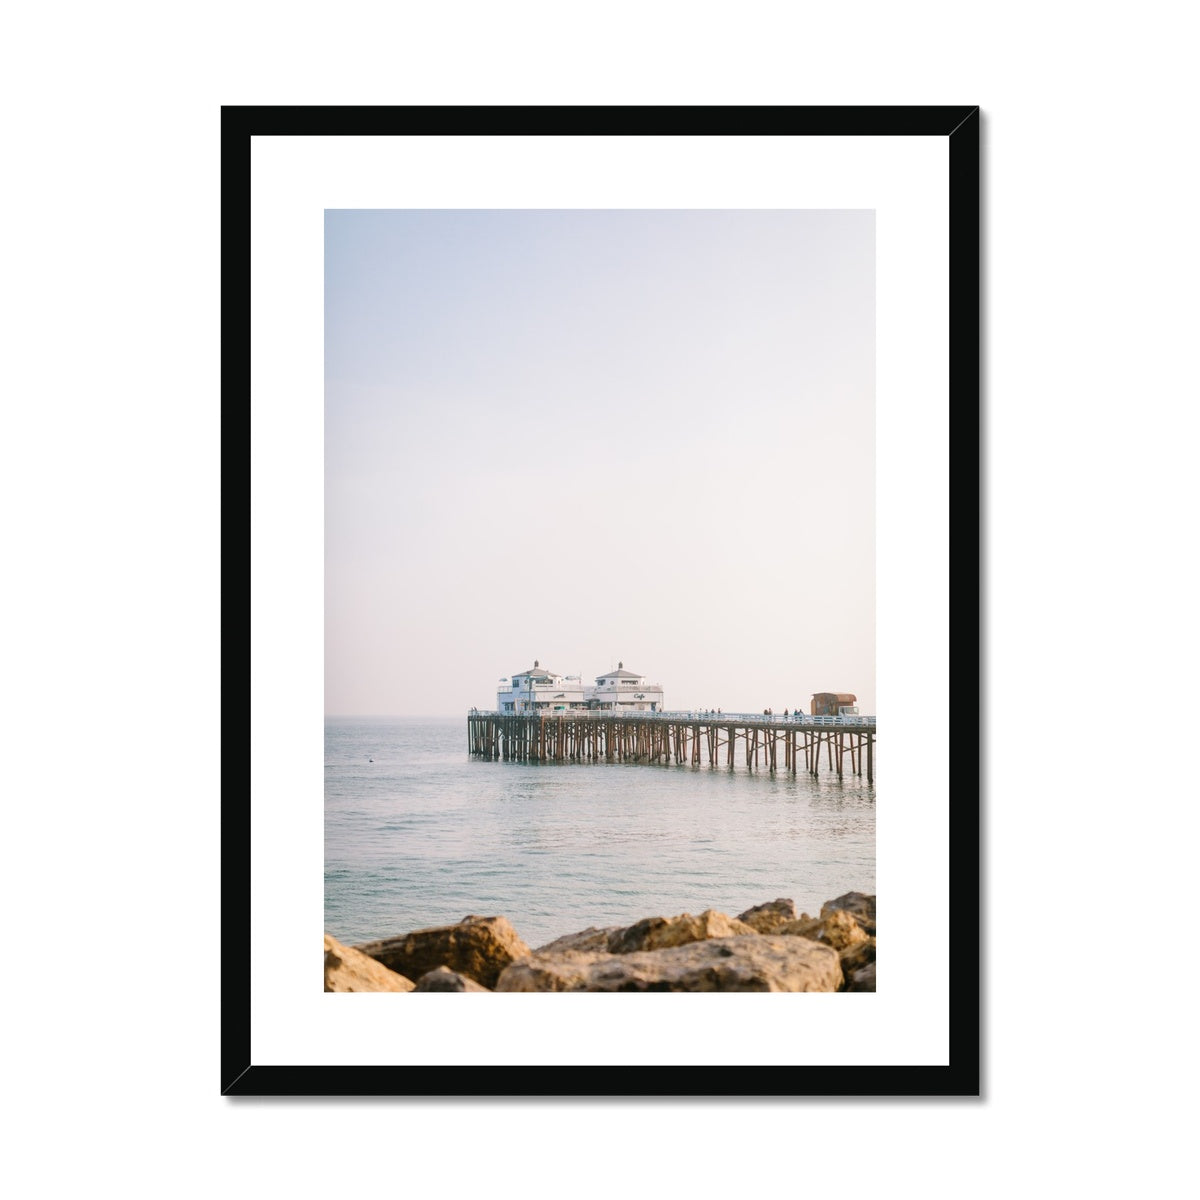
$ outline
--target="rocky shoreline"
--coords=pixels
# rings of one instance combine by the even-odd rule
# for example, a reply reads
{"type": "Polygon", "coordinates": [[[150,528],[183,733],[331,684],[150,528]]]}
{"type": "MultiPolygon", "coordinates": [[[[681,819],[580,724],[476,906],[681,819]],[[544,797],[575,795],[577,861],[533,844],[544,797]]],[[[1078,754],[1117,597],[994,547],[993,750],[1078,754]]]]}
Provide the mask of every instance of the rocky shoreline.
{"type": "Polygon", "coordinates": [[[875,992],[875,896],[851,892],[825,903],[817,917],[797,913],[792,899],[779,899],[753,907],[733,918],[711,909],[699,914],[644,918],[630,926],[592,927],[531,950],[504,916],[467,916],[458,924],[417,930],[400,936],[347,946],[325,933],[325,992],[632,991],[875,992]]]}

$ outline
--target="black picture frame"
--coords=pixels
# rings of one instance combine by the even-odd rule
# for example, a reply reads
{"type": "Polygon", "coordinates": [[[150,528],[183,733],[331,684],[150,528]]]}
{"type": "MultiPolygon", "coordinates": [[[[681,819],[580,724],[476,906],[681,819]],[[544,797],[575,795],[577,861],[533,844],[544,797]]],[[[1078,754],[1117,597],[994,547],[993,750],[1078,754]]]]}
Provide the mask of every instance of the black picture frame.
{"type": "Polygon", "coordinates": [[[221,109],[222,349],[224,611],[221,914],[221,1093],[228,1096],[980,1096],[980,795],[956,792],[949,816],[949,934],[956,958],[949,979],[948,1064],[751,1067],[699,1064],[684,1066],[536,1066],[514,1071],[481,1066],[258,1065],[251,1058],[250,944],[246,935],[252,900],[250,791],[237,747],[251,726],[250,698],[240,683],[244,660],[241,642],[233,636],[245,601],[236,548],[241,546],[252,471],[240,462],[251,409],[251,146],[253,138],[442,136],[535,137],[571,130],[574,136],[696,135],[818,137],[945,138],[949,162],[949,427],[954,450],[947,470],[958,529],[949,569],[952,621],[951,691],[955,698],[946,733],[956,779],[979,779],[980,658],[980,110],[977,106],[787,107],[308,107],[228,106],[221,109]]]}

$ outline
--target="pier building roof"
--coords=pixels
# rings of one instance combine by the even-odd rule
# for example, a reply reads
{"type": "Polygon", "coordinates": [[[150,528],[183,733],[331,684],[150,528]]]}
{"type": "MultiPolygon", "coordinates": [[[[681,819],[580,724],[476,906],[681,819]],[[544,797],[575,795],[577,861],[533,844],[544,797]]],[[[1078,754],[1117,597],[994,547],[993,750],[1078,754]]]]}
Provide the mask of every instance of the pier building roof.
{"type": "Polygon", "coordinates": [[[536,659],[532,668],[514,673],[513,677],[520,676],[527,676],[533,678],[557,678],[557,674],[540,667],[536,659]]]}
{"type": "Polygon", "coordinates": [[[623,669],[623,661],[615,671],[596,677],[597,681],[612,679],[639,679],[643,677],[640,673],[633,672],[623,669]]]}

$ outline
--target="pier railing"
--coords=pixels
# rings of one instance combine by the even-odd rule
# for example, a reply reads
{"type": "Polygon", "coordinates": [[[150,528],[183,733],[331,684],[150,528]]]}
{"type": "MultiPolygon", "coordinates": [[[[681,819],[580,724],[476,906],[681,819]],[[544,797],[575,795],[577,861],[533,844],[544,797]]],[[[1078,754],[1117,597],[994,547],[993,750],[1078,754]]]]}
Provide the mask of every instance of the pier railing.
{"type": "Polygon", "coordinates": [[[468,717],[491,718],[522,716],[549,719],[594,720],[620,720],[671,724],[682,721],[706,723],[723,723],[792,726],[802,728],[876,728],[875,715],[858,715],[820,716],[725,712],[709,710],[635,711],[567,709],[528,709],[521,712],[506,713],[495,710],[469,709],[468,717]]]}

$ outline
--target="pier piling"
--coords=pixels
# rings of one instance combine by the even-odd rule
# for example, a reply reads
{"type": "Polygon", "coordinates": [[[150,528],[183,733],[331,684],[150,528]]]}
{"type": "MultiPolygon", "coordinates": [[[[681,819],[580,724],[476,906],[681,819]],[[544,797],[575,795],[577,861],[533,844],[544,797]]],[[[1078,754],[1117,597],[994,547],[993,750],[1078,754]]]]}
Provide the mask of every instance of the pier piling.
{"type": "Polygon", "coordinates": [[[860,716],[816,717],[737,714],[646,712],[622,713],[577,711],[513,714],[471,710],[468,714],[468,746],[470,755],[489,760],[553,763],[576,762],[654,763],[717,767],[723,759],[728,770],[734,768],[736,742],[742,738],[745,766],[753,772],[759,769],[761,750],[763,766],[772,774],[778,769],[779,741],[783,741],[783,769],[796,774],[802,754],[805,772],[817,776],[824,743],[827,769],[843,779],[849,754],[849,772],[861,777],[865,750],[867,782],[873,785],[876,718],[860,716]]]}

